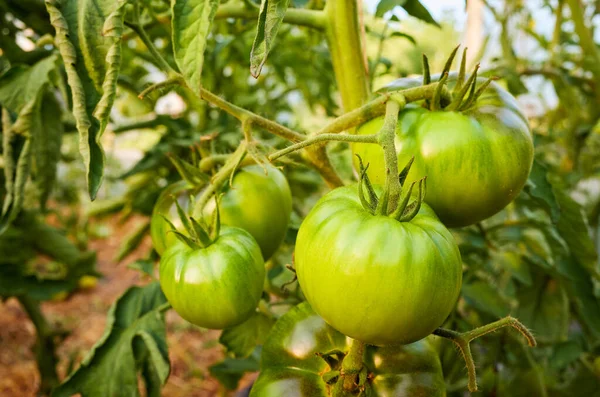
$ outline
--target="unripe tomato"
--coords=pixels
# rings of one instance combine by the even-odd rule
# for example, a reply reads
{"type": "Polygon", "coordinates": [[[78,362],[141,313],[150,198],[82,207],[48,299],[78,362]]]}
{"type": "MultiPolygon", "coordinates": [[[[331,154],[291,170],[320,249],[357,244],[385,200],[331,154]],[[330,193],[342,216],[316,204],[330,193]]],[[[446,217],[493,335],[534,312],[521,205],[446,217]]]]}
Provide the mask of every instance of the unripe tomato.
{"type": "MultiPolygon", "coordinates": [[[[519,194],[528,178],[533,162],[533,142],[526,118],[521,111],[515,97],[493,82],[471,106],[463,111],[431,111],[422,107],[408,107],[400,113],[396,131],[396,146],[399,164],[406,164],[411,157],[415,157],[411,175],[405,183],[409,184],[419,177],[428,176],[428,187],[426,201],[447,227],[460,227],[474,224],[499,212],[519,194]]],[[[375,184],[383,184],[386,175],[382,148],[377,145],[353,144],[353,152],[361,156],[364,162],[369,164],[368,175],[375,184]]],[[[368,122],[358,129],[358,134],[373,134],[378,132],[383,124],[383,116],[368,122]]],[[[391,84],[383,90],[394,88],[407,88],[418,85],[420,81],[413,79],[402,79],[391,84]]],[[[449,88],[456,80],[456,75],[449,77],[449,88]]]]}
{"type": "Polygon", "coordinates": [[[239,324],[248,319],[254,312],[261,297],[265,275],[264,264],[259,246],[251,235],[243,229],[223,226],[218,238],[211,244],[204,248],[193,248],[179,241],[172,244],[164,253],[160,262],[160,285],[167,299],[179,315],[191,323],[205,328],[222,329],[239,324]]]}
{"type": "Polygon", "coordinates": [[[295,250],[295,263],[298,280],[309,303],[324,320],[341,333],[372,345],[393,345],[410,343],[424,338],[441,325],[453,309],[460,293],[462,277],[462,265],[459,251],[453,237],[428,205],[423,204],[417,215],[410,221],[402,222],[387,216],[370,214],[361,204],[356,184],[335,189],[320,199],[302,223],[298,233],[295,250]]]}
{"type": "MultiPolygon", "coordinates": [[[[271,257],[283,240],[289,223],[292,206],[291,191],[283,173],[273,166],[266,166],[267,172],[259,165],[250,165],[242,168],[236,172],[231,187],[227,184],[223,195],[220,200],[220,216],[222,224],[241,228],[248,231],[257,240],[265,260],[271,257]]],[[[182,226],[177,214],[176,207],[172,196],[177,196],[182,208],[187,208],[189,201],[189,195],[192,191],[192,187],[184,181],[180,181],[168,186],[160,195],[154,208],[151,223],[151,234],[154,247],[159,254],[163,253],[167,247],[177,240],[174,234],[170,232],[170,226],[161,216],[167,217],[182,233],[182,226]]],[[[202,215],[199,208],[193,209],[192,216],[198,219],[202,216],[211,217],[215,205],[213,200],[207,204],[202,215]]]]}

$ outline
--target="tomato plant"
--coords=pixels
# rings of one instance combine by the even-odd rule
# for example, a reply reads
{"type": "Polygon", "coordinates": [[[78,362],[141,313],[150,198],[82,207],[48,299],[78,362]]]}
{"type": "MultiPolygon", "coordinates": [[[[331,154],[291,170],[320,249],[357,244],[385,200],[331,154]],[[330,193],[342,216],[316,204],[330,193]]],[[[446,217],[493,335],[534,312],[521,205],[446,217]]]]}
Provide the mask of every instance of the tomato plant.
{"type": "MultiPolygon", "coordinates": [[[[254,397],[283,396],[291,390],[298,390],[298,396],[330,396],[339,377],[342,361],[349,349],[348,338],[330,326],[314,312],[308,303],[302,303],[292,309],[279,319],[271,331],[268,339],[263,348],[261,363],[261,373],[250,395],[254,397]]],[[[400,390],[407,395],[430,396],[446,396],[440,361],[428,338],[408,345],[393,347],[368,347],[364,361],[369,374],[364,385],[368,395],[381,396],[395,396],[400,390]]]]}
{"type": "MultiPolygon", "coordinates": [[[[416,180],[419,175],[427,175],[430,183],[426,200],[445,224],[450,227],[460,227],[475,224],[499,212],[517,196],[526,183],[533,161],[533,140],[527,121],[514,97],[496,83],[491,83],[472,104],[464,103],[460,111],[457,107],[435,110],[418,107],[407,108],[400,113],[396,130],[398,161],[404,163],[414,156],[414,171],[408,182],[416,180]]],[[[359,154],[370,164],[369,175],[375,183],[383,183],[385,176],[382,149],[373,145],[354,144],[354,153],[359,154]]],[[[382,117],[369,121],[358,130],[358,134],[373,134],[381,128],[383,121],[382,117]]],[[[420,82],[415,79],[401,79],[383,88],[382,91],[418,86],[420,82]]],[[[448,79],[449,87],[456,86],[457,74],[448,79]]],[[[484,83],[486,79],[479,79],[474,82],[484,83]]]]}
{"type": "MultiPolygon", "coordinates": [[[[291,193],[284,175],[277,168],[270,166],[263,168],[257,165],[244,167],[237,171],[232,180],[231,186],[227,186],[220,201],[221,220],[223,224],[241,228],[249,232],[257,240],[265,260],[269,259],[282,242],[287,229],[291,212],[291,193]]],[[[180,181],[166,187],[158,199],[154,208],[151,224],[151,233],[154,247],[160,255],[176,240],[163,216],[182,230],[182,225],[178,218],[173,197],[177,197],[183,207],[189,207],[189,195],[193,194],[193,187],[185,181],[180,181]]],[[[205,215],[210,217],[214,209],[214,200],[203,210],[195,208],[190,209],[194,216],[205,215]]]]}
{"type": "Polygon", "coordinates": [[[593,0],[468,1],[466,7],[449,5],[456,19],[432,2],[390,0],[362,3],[356,0],[6,0],[0,2],[0,320],[2,395],[99,396],[222,395],[245,386],[255,395],[401,396],[426,395],[459,397],[470,391],[486,396],[588,397],[597,394],[600,335],[600,272],[598,262],[600,227],[600,56],[593,24],[600,12],[593,0]],[[104,334],[86,317],[107,309],[104,334]],[[84,359],[79,349],[91,335],[102,335],[84,359]],[[461,39],[470,48],[454,63],[461,39]]]}

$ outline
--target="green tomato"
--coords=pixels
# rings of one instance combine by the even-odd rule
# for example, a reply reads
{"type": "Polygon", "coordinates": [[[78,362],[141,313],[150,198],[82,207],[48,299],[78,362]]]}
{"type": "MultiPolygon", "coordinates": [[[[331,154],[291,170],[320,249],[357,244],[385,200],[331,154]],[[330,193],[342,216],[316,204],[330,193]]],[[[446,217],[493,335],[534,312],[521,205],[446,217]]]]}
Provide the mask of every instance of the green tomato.
{"type": "Polygon", "coordinates": [[[452,235],[440,221],[430,207],[423,203],[418,214],[409,222],[400,222],[388,216],[374,215],[364,209],[359,199],[356,184],[335,189],[320,199],[301,224],[296,241],[295,254],[296,273],[304,295],[315,311],[337,330],[348,336],[373,345],[390,345],[411,343],[425,337],[442,324],[453,309],[460,293],[462,278],[462,266],[460,254],[452,235]]]}
{"type": "MultiPolygon", "coordinates": [[[[295,307],[279,319],[271,331],[263,347],[261,358],[261,372],[250,393],[250,397],[279,397],[283,396],[298,397],[321,397],[330,396],[333,386],[326,383],[321,376],[332,369],[327,362],[315,354],[339,350],[346,353],[349,349],[349,342],[348,338],[330,326],[314,312],[309,304],[305,302],[295,307]]],[[[370,375],[366,385],[372,396],[386,397],[401,396],[442,397],[446,395],[444,379],[439,358],[427,339],[403,346],[387,347],[367,346],[364,363],[370,375]]]]}
{"type": "MultiPolygon", "coordinates": [[[[251,233],[260,246],[264,259],[268,260],[275,252],[281,244],[285,236],[290,219],[292,207],[292,198],[290,188],[286,179],[282,172],[273,166],[267,165],[266,170],[257,164],[241,168],[235,175],[231,186],[226,184],[224,194],[220,201],[221,220],[223,224],[242,228],[251,233]]],[[[207,210],[211,212],[214,201],[207,206],[207,210]]]]}
{"type": "MultiPolygon", "coordinates": [[[[241,168],[235,175],[231,187],[227,184],[223,195],[220,200],[220,215],[222,224],[241,228],[248,231],[257,240],[265,260],[271,257],[284,239],[290,219],[292,204],[291,192],[285,176],[275,167],[267,166],[267,174],[261,166],[253,165],[241,168]]],[[[163,217],[167,217],[177,228],[180,232],[184,232],[177,213],[175,203],[172,196],[177,196],[182,208],[187,208],[189,201],[189,195],[193,193],[192,187],[183,180],[168,186],[159,197],[155,206],[151,221],[151,234],[154,247],[159,254],[163,253],[168,246],[176,241],[175,235],[170,232],[170,227],[163,217]]],[[[203,215],[209,218],[216,207],[213,200],[207,204],[202,215],[198,208],[193,209],[192,217],[199,218],[203,215]]]]}
{"type": "MultiPolygon", "coordinates": [[[[400,113],[396,131],[396,147],[399,165],[406,164],[413,155],[415,160],[406,183],[411,183],[427,175],[428,182],[426,201],[434,210],[444,224],[450,227],[460,227],[474,224],[499,212],[519,194],[527,180],[533,161],[533,141],[526,117],[522,113],[515,98],[493,82],[476,101],[473,106],[462,112],[450,111],[433,111],[420,107],[408,107],[400,113]]],[[[364,162],[369,164],[368,175],[375,184],[383,184],[386,176],[383,151],[379,145],[353,144],[353,153],[361,156],[364,162]]],[[[367,122],[359,128],[358,134],[373,134],[378,132],[383,124],[383,116],[367,122]]],[[[387,89],[409,88],[419,83],[413,79],[402,79],[391,84],[387,89]]],[[[455,80],[455,76],[450,78],[450,88],[455,80]]]]}
{"type": "Polygon", "coordinates": [[[160,282],[162,290],[175,311],[184,319],[198,326],[214,329],[222,329],[239,324],[248,319],[254,312],[261,297],[265,275],[264,264],[259,246],[251,235],[243,229],[225,226],[221,228],[219,237],[210,245],[205,248],[192,248],[182,242],[178,241],[167,248],[160,261],[160,282]]]}

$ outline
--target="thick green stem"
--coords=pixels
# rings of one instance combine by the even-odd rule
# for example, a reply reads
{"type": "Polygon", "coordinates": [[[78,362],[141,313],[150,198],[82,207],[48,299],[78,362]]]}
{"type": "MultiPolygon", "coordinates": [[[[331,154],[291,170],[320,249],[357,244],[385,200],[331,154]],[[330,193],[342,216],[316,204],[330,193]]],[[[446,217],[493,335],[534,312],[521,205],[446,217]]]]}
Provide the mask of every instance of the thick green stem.
{"type": "MultiPolygon", "coordinates": [[[[436,91],[439,82],[435,82],[426,85],[383,94],[362,106],[343,114],[314,134],[315,135],[338,133],[350,130],[374,118],[385,114],[386,104],[390,98],[395,94],[400,94],[406,103],[412,102],[425,99],[431,99],[436,91]]],[[[449,101],[451,97],[447,87],[441,88],[441,96],[445,101],[449,101]]]]}
{"type": "Polygon", "coordinates": [[[364,368],[364,357],[366,350],[366,343],[356,340],[352,340],[349,352],[344,358],[342,364],[342,373],[344,381],[344,389],[351,392],[356,386],[356,380],[358,373],[364,368]]]}
{"type": "Polygon", "coordinates": [[[156,83],[143,90],[138,96],[139,99],[144,99],[148,95],[154,91],[178,85],[182,85],[183,79],[181,75],[177,75],[167,79],[161,82],[156,83]]]}
{"type": "Polygon", "coordinates": [[[279,158],[288,154],[306,147],[320,142],[335,141],[363,143],[378,143],[378,134],[368,135],[358,135],[336,134],[325,134],[312,137],[306,140],[287,147],[274,153],[269,156],[269,161],[274,161],[279,158]]]}
{"type": "Polygon", "coordinates": [[[327,39],[331,54],[338,87],[341,93],[343,108],[347,112],[362,106],[368,99],[369,93],[367,73],[365,67],[365,57],[361,43],[359,17],[357,0],[331,0],[326,3],[325,11],[328,22],[326,28],[327,39]]]}
{"type": "Polygon", "coordinates": [[[379,135],[379,142],[383,149],[386,169],[386,179],[384,187],[384,195],[388,196],[387,205],[383,205],[379,211],[382,215],[386,215],[394,210],[398,204],[399,197],[401,192],[401,187],[398,176],[399,175],[398,166],[397,155],[395,147],[395,134],[398,118],[398,114],[405,103],[400,103],[396,100],[389,100],[386,105],[386,113],[384,123],[379,135]]]}
{"type": "Polygon", "coordinates": [[[38,368],[41,380],[40,393],[45,395],[49,393],[53,388],[59,384],[59,379],[56,370],[58,362],[55,352],[55,344],[54,339],[56,335],[52,328],[47,322],[40,309],[39,302],[32,299],[26,296],[20,296],[18,299],[23,308],[27,313],[36,328],[36,342],[34,348],[38,368]]]}
{"type": "Polygon", "coordinates": [[[509,326],[514,328],[520,332],[526,339],[530,347],[536,346],[536,340],[529,330],[515,318],[509,316],[504,318],[464,333],[460,333],[455,331],[441,328],[436,329],[433,334],[453,341],[458,348],[466,363],[469,378],[468,387],[471,392],[477,391],[477,384],[475,364],[470,349],[470,342],[475,339],[484,335],[495,331],[501,328],[509,326]]]}
{"type": "MultiPolygon", "coordinates": [[[[296,25],[303,26],[315,29],[322,30],[325,28],[326,23],[326,19],[323,11],[294,8],[289,8],[286,12],[283,22],[296,25]]],[[[215,19],[235,18],[252,20],[258,17],[258,8],[251,8],[239,3],[227,3],[220,6],[219,7],[215,15],[215,19]]]]}
{"type": "Polygon", "coordinates": [[[156,48],[142,26],[140,24],[136,24],[128,23],[126,20],[124,24],[134,31],[139,37],[145,45],[160,67],[165,71],[170,74],[176,73],[175,69],[165,60],[156,48]]]}

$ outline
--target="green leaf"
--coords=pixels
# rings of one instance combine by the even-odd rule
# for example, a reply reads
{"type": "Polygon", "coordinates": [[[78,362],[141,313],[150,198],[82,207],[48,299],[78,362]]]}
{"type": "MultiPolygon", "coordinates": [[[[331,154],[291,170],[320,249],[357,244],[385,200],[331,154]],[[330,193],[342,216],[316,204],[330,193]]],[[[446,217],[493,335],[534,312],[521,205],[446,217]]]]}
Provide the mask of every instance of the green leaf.
{"type": "Polygon", "coordinates": [[[389,11],[393,10],[396,6],[403,6],[406,2],[408,0],[381,0],[378,4],[376,10],[375,15],[379,17],[383,17],[383,15],[389,11]]]}
{"type": "Polygon", "coordinates": [[[241,358],[249,356],[257,345],[262,345],[264,342],[268,333],[275,322],[276,321],[261,313],[255,313],[251,318],[239,325],[223,330],[219,342],[225,346],[229,352],[233,353],[236,358],[241,358]]]}
{"type": "Polygon", "coordinates": [[[569,302],[565,291],[561,285],[554,280],[545,277],[539,273],[532,288],[521,289],[517,295],[520,304],[515,316],[534,332],[536,339],[541,342],[555,343],[566,340],[569,322],[569,302]]]}
{"type": "Polygon", "coordinates": [[[576,202],[561,188],[554,186],[553,189],[554,194],[560,207],[560,217],[557,223],[557,229],[567,244],[572,254],[585,269],[596,279],[600,279],[600,272],[598,269],[598,256],[595,249],[593,240],[590,237],[587,219],[581,206],[576,202]]]}
{"type": "Polygon", "coordinates": [[[376,11],[376,16],[382,17],[385,13],[391,10],[396,6],[400,6],[405,9],[408,14],[427,23],[440,27],[440,26],[431,15],[427,9],[423,5],[419,0],[381,0],[378,5],[376,11]]]}
{"type": "Polygon", "coordinates": [[[462,289],[462,295],[469,304],[480,311],[488,314],[494,317],[499,318],[506,316],[510,313],[510,308],[505,298],[499,293],[498,288],[494,287],[486,282],[482,281],[476,281],[470,284],[463,284],[462,289]]]}
{"type": "Polygon", "coordinates": [[[88,354],[79,367],[59,386],[52,393],[52,397],[69,397],[79,392],[83,397],[128,396],[136,397],[141,396],[138,387],[138,370],[145,383],[148,396],[160,396],[160,386],[166,382],[170,369],[166,340],[166,329],[163,312],[166,300],[157,281],[144,287],[131,287],[113,304],[107,316],[107,324],[104,334],[88,354]]]}
{"type": "Polygon", "coordinates": [[[256,78],[260,75],[263,66],[273,45],[276,36],[284,17],[289,4],[289,0],[261,0],[261,5],[258,19],[258,23],[256,35],[253,44],[250,57],[250,71],[252,76],[256,78]]]}
{"type": "Polygon", "coordinates": [[[219,0],[172,0],[172,36],[173,46],[176,63],[182,72],[186,82],[193,92],[200,96],[201,81],[201,77],[204,60],[204,54],[208,35],[210,31],[213,20],[219,4],[219,0]]]}
{"type": "Polygon", "coordinates": [[[552,186],[547,178],[547,168],[542,163],[537,160],[535,160],[528,180],[524,190],[532,197],[533,201],[540,205],[551,217],[552,221],[555,222],[558,220],[560,213],[560,207],[556,199],[552,186]]]}
{"type": "Polygon", "coordinates": [[[19,114],[24,107],[38,96],[39,93],[50,80],[51,73],[57,66],[58,58],[55,54],[43,59],[30,67],[20,65],[12,68],[0,78],[0,104],[9,110],[14,115],[19,114]]]}
{"type": "Polygon", "coordinates": [[[239,381],[246,372],[257,372],[260,368],[260,355],[261,349],[257,346],[249,357],[240,359],[227,358],[221,362],[209,367],[210,374],[214,377],[225,387],[230,390],[235,390],[238,386],[239,381]]]}
{"type": "Polygon", "coordinates": [[[104,170],[104,153],[99,140],[106,127],[109,113],[116,91],[116,81],[120,64],[120,35],[122,31],[123,8],[127,0],[46,0],[46,7],[56,32],[55,42],[62,56],[67,74],[67,80],[72,92],[73,110],[80,138],[79,147],[86,169],[89,195],[93,201],[102,182],[104,170]]]}
{"type": "Polygon", "coordinates": [[[52,188],[56,179],[57,166],[61,155],[61,147],[63,131],[63,124],[59,116],[61,113],[61,108],[54,94],[48,91],[43,94],[39,118],[40,121],[39,128],[35,131],[33,145],[33,159],[34,161],[33,174],[40,196],[40,207],[44,209],[52,188]]]}

